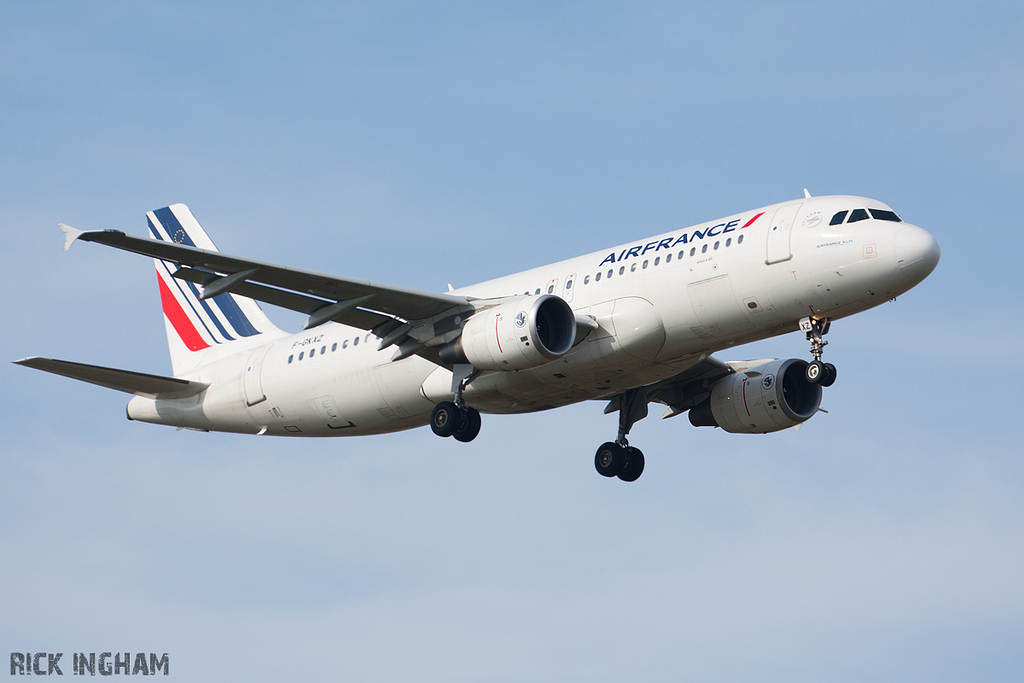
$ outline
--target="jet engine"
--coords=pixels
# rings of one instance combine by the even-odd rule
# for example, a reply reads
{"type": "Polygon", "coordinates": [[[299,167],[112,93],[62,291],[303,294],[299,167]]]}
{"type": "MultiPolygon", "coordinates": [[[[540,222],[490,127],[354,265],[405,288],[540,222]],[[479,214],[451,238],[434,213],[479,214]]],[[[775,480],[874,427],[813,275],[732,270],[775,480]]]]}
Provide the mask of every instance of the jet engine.
{"type": "Polygon", "coordinates": [[[822,389],[819,384],[810,384],[804,376],[808,362],[798,359],[778,359],[754,368],[727,376],[713,385],[709,399],[691,409],[689,417],[692,425],[719,427],[730,433],[769,433],[795,426],[811,418],[818,409],[821,401],[822,389]]]}
{"type": "Polygon", "coordinates": [[[577,330],[575,316],[569,305],[559,297],[550,294],[537,297],[523,297],[476,313],[466,321],[460,337],[445,345],[440,351],[441,361],[451,364],[471,364],[480,370],[519,370],[538,366],[559,358],[567,353],[575,342],[577,330]]]}

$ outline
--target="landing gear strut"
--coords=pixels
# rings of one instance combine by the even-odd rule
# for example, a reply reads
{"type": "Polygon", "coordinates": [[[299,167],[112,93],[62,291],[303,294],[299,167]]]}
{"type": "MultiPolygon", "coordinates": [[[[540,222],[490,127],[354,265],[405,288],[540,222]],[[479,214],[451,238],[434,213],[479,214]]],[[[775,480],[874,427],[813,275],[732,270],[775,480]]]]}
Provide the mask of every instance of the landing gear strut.
{"type": "Polygon", "coordinates": [[[432,431],[437,435],[443,437],[453,436],[458,442],[469,442],[476,438],[480,431],[482,422],[479,411],[464,404],[463,393],[466,387],[477,373],[472,371],[459,381],[455,393],[455,400],[439,402],[433,409],[430,424],[432,431]]]}
{"type": "MultiPolygon", "coordinates": [[[[646,388],[640,387],[616,396],[619,414],[619,428],[618,437],[615,442],[607,442],[598,449],[595,458],[595,467],[600,475],[607,477],[617,477],[621,480],[631,482],[637,480],[642,474],[645,463],[644,455],[640,449],[630,446],[626,437],[633,424],[648,415],[646,388]]],[[[609,406],[614,409],[615,401],[609,406]]]]}
{"type": "Polygon", "coordinates": [[[811,352],[813,359],[808,365],[805,372],[805,379],[812,384],[820,384],[825,387],[831,386],[835,381],[837,374],[836,367],[830,363],[823,363],[821,359],[824,347],[829,343],[822,338],[829,332],[831,320],[827,318],[821,319],[806,317],[799,321],[801,331],[805,331],[807,340],[811,343],[811,352]]]}

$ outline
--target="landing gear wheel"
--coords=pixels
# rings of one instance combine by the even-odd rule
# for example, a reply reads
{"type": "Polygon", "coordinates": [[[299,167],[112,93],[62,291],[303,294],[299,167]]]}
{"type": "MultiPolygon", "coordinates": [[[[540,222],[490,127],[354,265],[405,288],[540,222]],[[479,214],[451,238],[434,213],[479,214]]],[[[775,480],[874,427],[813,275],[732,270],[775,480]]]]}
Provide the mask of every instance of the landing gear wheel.
{"type": "Polygon", "coordinates": [[[823,387],[828,387],[835,383],[837,375],[836,367],[830,363],[824,363],[824,371],[819,382],[823,387]]]}
{"type": "Polygon", "coordinates": [[[455,440],[462,442],[469,442],[476,438],[480,431],[482,422],[479,411],[473,408],[467,408],[461,413],[458,425],[453,434],[455,440]]]}
{"type": "Polygon", "coordinates": [[[437,403],[432,412],[430,425],[433,432],[437,435],[443,437],[448,437],[453,435],[458,427],[460,422],[460,412],[454,403],[447,401],[437,403]]]}
{"type": "Polygon", "coordinates": [[[625,465],[617,475],[619,479],[628,482],[636,481],[641,475],[644,469],[645,461],[644,455],[640,449],[633,447],[624,448],[626,460],[625,465]]]}
{"type": "Polygon", "coordinates": [[[595,458],[595,466],[599,474],[609,478],[617,476],[623,469],[626,463],[626,456],[624,448],[615,442],[605,442],[597,451],[595,458]]]}
{"type": "Polygon", "coordinates": [[[816,384],[822,381],[825,373],[825,365],[819,360],[814,360],[808,364],[805,370],[805,379],[811,384],[816,384]]]}

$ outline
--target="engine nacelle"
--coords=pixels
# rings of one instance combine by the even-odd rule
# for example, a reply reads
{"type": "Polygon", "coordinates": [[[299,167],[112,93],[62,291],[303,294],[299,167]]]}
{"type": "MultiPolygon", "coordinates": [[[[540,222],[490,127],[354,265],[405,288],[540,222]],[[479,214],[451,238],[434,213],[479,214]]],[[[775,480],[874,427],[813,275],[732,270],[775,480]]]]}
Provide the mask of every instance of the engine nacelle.
{"type": "Polygon", "coordinates": [[[709,399],[690,410],[690,421],[695,426],[717,426],[730,433],[769,433],[795,426],[811,418],[819,409],[822,393],[821,385],[808,383],[804,375],[808,362],[798,359],[779,359],[748,370],[727,376],[713,386],[709,399]]]}
{"type": "Polygon", "coordinates": [[[465,322],[461,336],[440,349],[441,360],[450,364],[468,363],[481,370],[519,370],[538,366],[559,358],[568,352],[575,342],[577,330],[575,316],[569,305],[559,297],[550,294],[537,297],[523,297],[477,313],[465,322]]]}

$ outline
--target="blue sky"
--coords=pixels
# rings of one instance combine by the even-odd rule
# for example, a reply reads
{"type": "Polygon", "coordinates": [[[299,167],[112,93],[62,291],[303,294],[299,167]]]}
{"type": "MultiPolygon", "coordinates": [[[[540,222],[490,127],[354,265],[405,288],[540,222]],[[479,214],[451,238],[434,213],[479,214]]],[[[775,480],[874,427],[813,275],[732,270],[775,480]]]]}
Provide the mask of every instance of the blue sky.
{"type": "MultiPolygon", "coordinates": [[[[471,283],[812,192],[875,196],[938,237],[944,253],[936,273],[898,301],[833,325],[827,356],[840,370],[820,414],[797,431],[750,438],[648,417],[630,435],[647,453],[647,472],[634,486],[604,480],[592,471],[593,450],[616,430],[597,402],[531,416],[486,418],[480,438],[462,447],[422,430],[380,437],[311,441],[196,434],[124,421],[124,395],[0,364],[5,433],[0,458],[0,656],[18,651],[166,651],[180,680],[584,681],[1019,680],[1024,666],[1024,469],[1020,439],[1020,216],[1024,139],[1024,11],[1017,2],[881,3],[393,3],[383,7],[300,2],[262,8],[246,3],[7,3],[0,11],[0,263],[4,285],[2,359],[43,355],[163,374],[170,369],[151,262],[84,243],[63,254],[58,223],[143,233],[145,211],[185,201],[225,252],[435,291],[471,283]]],[[[794,334],[736,350],[723,358],[806,357],[807,343],[794,334]]],[[[298,329],[298,318],[270,310],[278,324],[298,329]]]]}

